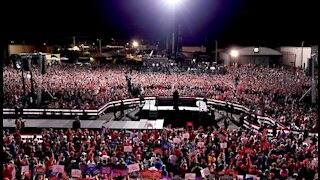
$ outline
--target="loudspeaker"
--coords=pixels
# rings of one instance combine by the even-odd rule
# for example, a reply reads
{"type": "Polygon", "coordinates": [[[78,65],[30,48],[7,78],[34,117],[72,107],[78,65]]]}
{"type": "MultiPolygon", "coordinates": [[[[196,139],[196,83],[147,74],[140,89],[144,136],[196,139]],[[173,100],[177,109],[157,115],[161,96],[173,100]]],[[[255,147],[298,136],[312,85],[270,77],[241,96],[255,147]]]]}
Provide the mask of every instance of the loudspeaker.
{"type": "Polygon", "coordinates": [[[31,59],[22,59],[23,69],[26,71],[31,71],[31,59]]]}

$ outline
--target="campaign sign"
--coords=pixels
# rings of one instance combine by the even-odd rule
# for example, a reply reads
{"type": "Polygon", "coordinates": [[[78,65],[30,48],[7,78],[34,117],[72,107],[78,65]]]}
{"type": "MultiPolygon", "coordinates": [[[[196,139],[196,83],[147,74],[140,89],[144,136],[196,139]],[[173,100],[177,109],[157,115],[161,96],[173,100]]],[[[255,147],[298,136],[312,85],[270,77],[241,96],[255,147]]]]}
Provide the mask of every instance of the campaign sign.
{"type": "Polygon", "coordinates": [[[198,142],[198,146],[200,147],[204,147],[204,142],[198,142]]]}
{"type": "Polygon", "coordinates": [[[81,170],[77,169],[72,169],[71,172],[72,177],[80,178],[82,175],[82,174],[81,170]]]}
{"type": "Polygon", "coordinates": [[[64,171],[64,165],[53,165],[53,172],[63,173],[64,171]]]}
{"type": "Polygon", "coordinates": [[[132,146],[124,146],[124,152],[132,152],[132,146]]]}
{"type": "Polygon", "coordinates": [[[140,168],[139,163],[135,163],[135,164],[128,165],[127,167],[128,169],[128,173],[137,172],[135,171],[140,171],[140,168]]]}
{"type": "Polygon", "coordinates": [[[181,139],[179,138],[175,138],[174,137],[173,142],[179,144],[181,141],[181,139]]]}
{"type": "Polygon", "coordinates": [[[128,171],[127,170],[113,169],[112,170],[112,177],[114,178],[119,177],[123,177],[128,175],[128,171]]]}
{"type": "Polygon", "coordinates": [[[35,170],[35,174],[45,174],[45,168],[42,166],[37,166],[35,170]]]}
{"type": "Polygon", "coordinates": [[[29,166],[22,166],[21,169],[21,174],[29,174],[29,166]]]}
{"type": "MultiPolygon", "coordinates": [[[[260,180],[260,178],[255,175],[250,174],[246,174],[246,180],[248,179],[251,180],[260,180]]],[[[237,180],[244,180],[243,175],[237,175],[237,180]]]]}
{"type": "Polygon", "coordinates": [[[204,168],[206,169],[202,169],[201,172],[200,170],[202,177],[206,177],[206,176],[210,175],[210,172],[208,168],[204,168]]]}
{"type": "Polygon", "coordinates": [[[190,138],[190,134],[189,133],[185,133],[182,135],[184,139],[189,139],[190,138]]]}
{"type": "Polygon", "coordinates": [[[157,154],[161,154],[162,153],[162,149],[160,148],[154,148],[154,153],[157,154]]]}
{"type": "Polygon", "coordinates": [[[196,174],[194,173],[186,173],[185,176],[185,180],[195,180],[196,178],[196,174]]]}
{"type": "Polygon", "coordinates": [[[102,174],[111,174],[112,167],[110,166],[102,166],[100,171],[101,171],[102,174]]]}
{"type": "Polygon", "coordinates": [[[227,143],[221,143],[220,145],[221,149],[226,149],[227,147],[227,143]]]}

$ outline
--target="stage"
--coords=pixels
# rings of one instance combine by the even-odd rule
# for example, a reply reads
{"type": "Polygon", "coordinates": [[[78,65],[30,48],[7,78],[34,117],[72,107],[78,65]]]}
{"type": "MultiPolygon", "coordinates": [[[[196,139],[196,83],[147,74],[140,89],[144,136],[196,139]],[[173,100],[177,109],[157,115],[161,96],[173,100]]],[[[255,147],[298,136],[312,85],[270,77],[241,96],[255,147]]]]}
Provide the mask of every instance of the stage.
{"type": "MultiPolygon", "coordinates": [[[[168,98],[165,100],[162,99],[161,101],[167,101],[165,102],[158,102],[160,101],[159,99],[153,100],[146,100],[144,105],[142,109],[144,111],[175,111],[172,100],[169,98],[168,98]],[[163,105],[160,104],[165,104],[165,106],[163,105]]],[[[178,107],[180,111],[181,110],[191,111],[204,112],[208,112],[208,108],[205,102],[199,100],[191,99],[193,100],[180,99],[179,102],[180,102],[178,107]],[[190,101],[195,101],[195,105],[191,105],[190,101]],[[184,105],[190,105],[188,106],[182,106],[184,105]]]]}

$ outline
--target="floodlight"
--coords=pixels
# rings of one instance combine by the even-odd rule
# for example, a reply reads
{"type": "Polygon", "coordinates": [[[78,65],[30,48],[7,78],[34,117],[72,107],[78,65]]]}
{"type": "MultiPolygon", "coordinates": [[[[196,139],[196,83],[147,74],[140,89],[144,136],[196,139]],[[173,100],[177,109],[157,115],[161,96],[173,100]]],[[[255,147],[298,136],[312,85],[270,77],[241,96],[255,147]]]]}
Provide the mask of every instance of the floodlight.
{"type": "Polygon", "coordinates": [[[133,41],[133,45],[132,43],[133,47],[135,47],[135,48],[139,46],[138,42],[137,41],[133,41]]]}
{"type": "Polygon", "coordinates": [[[234,58],[238,57],[239,54],[237,50],[231,50],[230,55],[234,58]]]}

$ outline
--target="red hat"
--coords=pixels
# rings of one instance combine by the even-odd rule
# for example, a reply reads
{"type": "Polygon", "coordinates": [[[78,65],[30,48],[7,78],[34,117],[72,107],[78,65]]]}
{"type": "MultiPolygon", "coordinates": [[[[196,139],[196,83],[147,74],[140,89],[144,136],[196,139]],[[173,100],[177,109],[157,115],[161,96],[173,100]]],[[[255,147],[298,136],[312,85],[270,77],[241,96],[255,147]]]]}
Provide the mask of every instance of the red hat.
{"type": "Polygon", "coordinates": [[[101,155],[104,156],[102,155],[107,155],[107,154],[104,150],[101,155]]]}

